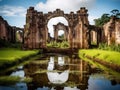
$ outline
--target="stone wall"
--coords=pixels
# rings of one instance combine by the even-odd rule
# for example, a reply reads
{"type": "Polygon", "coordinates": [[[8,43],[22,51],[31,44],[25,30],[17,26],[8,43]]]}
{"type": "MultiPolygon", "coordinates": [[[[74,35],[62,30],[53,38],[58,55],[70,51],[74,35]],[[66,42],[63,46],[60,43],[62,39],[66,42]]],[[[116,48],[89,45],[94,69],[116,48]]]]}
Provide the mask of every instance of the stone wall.
{"type": "Polygon", "coordinates": [[[15,42],[15,30],[8,24],[6,20],[4,20],[0,15],[0,39],[10,42],[15,42]]]}
{"type": "Polygon", "coordinates": [[[110,21],[103,26],[105,35],[105,41],[108,45],[115,44],[120,44],[120,19],[119,19],[115,17],[111,17],[110,21]]]}
{"type": "Polygon", "coordinates": [[[42,48],[46,48],[46,44],[49,37],[48,36],[48,30],[47,25],[48,21],[52,18],[61,16],[65,18],[68,22],[68,29],[69,33],[68,37],[68,41],[70,45],[70,48],[89,48],[87,36],[87,28],[83,25],[85,24],[89,25],[88,18],[87,9],[83,7],[75,13],[71,12],[67,14],[63,13],[65,12],[59,9],[56,9],[56,11],[50,12],[44,14],[43,12],[36,12],[38,11],[34,10],[34,7],[30,7],[27,11],[26,18],[26,24],[24,28],[24,48],[29,49],[42,48]]]}

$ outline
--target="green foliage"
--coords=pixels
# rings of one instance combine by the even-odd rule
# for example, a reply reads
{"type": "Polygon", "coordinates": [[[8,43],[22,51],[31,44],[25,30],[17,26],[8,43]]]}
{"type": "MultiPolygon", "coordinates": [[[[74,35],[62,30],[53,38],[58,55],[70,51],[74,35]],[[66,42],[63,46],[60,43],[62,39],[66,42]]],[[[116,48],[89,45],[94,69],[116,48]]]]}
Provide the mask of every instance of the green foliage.
{"type": "Polygon", "coordinates": [[[120,52],[120,45],[114,45],[116,44],[108,45],[105,43],[100,43],[98,49],[107,50],[111,51],[115,51],[120,52]]]}
{"type": "Polygon", "coordinates": [[[95,21],[95,25],[101,27],[102,26],[109,21],[111,16],[115,16],[116,18],[120,18],[120,14],[119,10],[115,9],[114,9],[110,12],[113,14],[105,14],[107,13],[103,14],[100,18],[93,20],[95,21]]]}
{"type": "Polygon", "coordinates": [[[64,40],[64,34],[63,34],[58,37],[58,38],[62,40],[64,40]]]}
{"type": "Polygon", "coordinates": [[[20,81],[20,77],[16,76],[17,77],[13,76],[1,76],[0,79],[0,84],[15,84],[15,83],[20,81]]]}
{"type": "Polygon", "coordinates": [[[11,64],[16,62],[20,62],[18,61],[21,60],[36,54],[39,52],[36,50],[29,51],[31,50],[27,51],[24,51],[19,49],[9,48],[3,48],[1,49],[0,50],[0,67],[4,66],[6,64],[11,64]]]}
{"type": "Polygon", "coordinates": [[[109,14],[104,14],[101,16],[102,17],[94,20],[95,21],[95,25],[98,26],[102,27],[100,26],[102,26],[110,20],[110,18],[109,14]]]}
{"type": "Polygon", "coordinates": [[[80,50],[79,53],[81,56],[81,53],[84,58],[87,54],[87,56],[91,56],[93,58],[98,58],[107,62],[115,64],[120,65],[120,53],[119,52],[111,51],[102,50],[96,49],[90,49],[86,50],[80,50]]]}
{"type": "Polygon", "coordinates": [[[21,48],[22,44],[17,42],[16,43],[12,43],[2,39],[0,39],[0,48],[5,48],[3,47],[10,48],[21,48]]]}
{"type": "MultiPolygon", "coordinates": [[[[105,76],[109,76],[110,75],[111,77],[111,74],[115,76],[114,77],[117,79],[115,80],[120,80],[120,76],[119,78],[120,74],[120,73],[117,72],[112,70],[112,69],[106,67],[98,63],[93,61],[94,60],[88,59],[89,58],[85,57],[85,53],[86,54],[88,53],[84,52],[84,50],[81,51],[80,49],[79,53],[79,57],[83,60],[87,62],[91,65],[92,68],[99,68],[105,72],[107,74],[109,74],[105,76]]],[[[109,55],[104,55],[107,56],[108,56],[109,55]]],[[[92,53],[92,52],[91,51],[91,53],[92,53]]],[[[100,53],[99,52],[99,54],[100,54],[100,53]]],[[[107,57],[107,58],[108,58],[109,57],[107,57]]],[[[112,76],[112,78],[113,78],[113,77],[112,76]]]]}
{"type": "Polygon", "coordinates": [[[5,41],[7,40],[1,39],[0,40],[0,47],[7,47],[9,44],[9,42],[5,41]]]}
{"type": "Polygon", "coordinates": [[[110,16],[116,16],[118,19],[120,17],[120,13],[118,9],[114,9],[111,11],[112,15],[110,16]]]}
{"type": "Polygon", "coordinates": [[[46,45],[48,46],[46,47],[50,47],[61,48],[68,48],[69,47],[69,43],[66,41],[60,42],[52,41],[46,45]]]}

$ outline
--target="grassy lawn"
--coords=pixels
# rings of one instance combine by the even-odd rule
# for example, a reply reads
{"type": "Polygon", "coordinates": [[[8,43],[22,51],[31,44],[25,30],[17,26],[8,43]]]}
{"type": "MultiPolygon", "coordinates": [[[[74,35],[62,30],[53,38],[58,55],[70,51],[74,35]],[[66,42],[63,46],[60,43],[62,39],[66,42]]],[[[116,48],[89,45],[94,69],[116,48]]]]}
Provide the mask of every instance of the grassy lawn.
{"type": "Polygon", "coordinates": [[[115,64],[120,65],[120,53],[118,52],[112,51],[108,51],[96,49],[86,49],[88,50],[81,49],[83,50],[79,50],[79,55],[83,56],[87,55],[92,57],[93,58],[98,58],[107,62],[115,64]]]}
{"type": "Polygon", "coordinates": [[[33,50],[29,51],[31,50],[28,51],[24,51],[19,49],[9,48],[4,48],[0,49],[0,67],[4,65],[5,64],[11,64],[19,61],[20,60],[24,59],[33,55],[36,55],[38,52],[38,50],[33,50]]]}

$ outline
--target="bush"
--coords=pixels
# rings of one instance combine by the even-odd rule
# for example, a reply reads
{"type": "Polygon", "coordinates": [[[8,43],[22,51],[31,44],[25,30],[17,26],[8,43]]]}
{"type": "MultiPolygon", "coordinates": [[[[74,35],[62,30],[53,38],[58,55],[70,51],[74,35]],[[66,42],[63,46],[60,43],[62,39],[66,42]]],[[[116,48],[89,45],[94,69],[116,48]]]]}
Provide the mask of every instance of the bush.
{"type": "Polygon", "coordinates": [[[9,48],[21,48],[22,44],[17,42],[16,43],[12,43],[7,41],[3,39],[0,39],[0,48],[6,47],[9,48]]]}
{"type": "Polygon", "coordinates": [[[120,45],[114,45],[116,44],[108,45],[105,43],[100,43],[98,49],[107,50],[111,51],[115,51],[120,52],[120,45]]]}
{"type": "Polygon", "coordinates": [[[62,48],[68,48],[69,47],[69,43],[66,41],[59,42],[53,41],[52,41],[46,45],[49,47],[62,48]]]}

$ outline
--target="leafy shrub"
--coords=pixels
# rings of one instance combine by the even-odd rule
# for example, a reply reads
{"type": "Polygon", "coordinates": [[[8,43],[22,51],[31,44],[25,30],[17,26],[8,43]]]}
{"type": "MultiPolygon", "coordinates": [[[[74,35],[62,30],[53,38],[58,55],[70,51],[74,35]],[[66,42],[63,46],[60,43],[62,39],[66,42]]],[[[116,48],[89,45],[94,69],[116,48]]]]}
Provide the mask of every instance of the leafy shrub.
{"type": "Polygon", "coordinates": [[[0,48],[6,47],[11,48],[21,48],[21,43],[12,43],[2,39],[0,39],[0,48]]]}
{"type": "Polygon", "coordinates": [[[46,45],[48,46],[46,47],[50,47],[61,48],[68,48],[69,47],[69,43],[66,41],[59,42],[53,41],[52,41],[46,45]]]}
{"type": "Polygon", "coordinates": [[[98,49],[107,50],[111,51],[115,51],[120,52],[120,45],[114,45],[116,44],[108,45],[105,43],[100,43],[98,49]]]}

